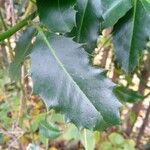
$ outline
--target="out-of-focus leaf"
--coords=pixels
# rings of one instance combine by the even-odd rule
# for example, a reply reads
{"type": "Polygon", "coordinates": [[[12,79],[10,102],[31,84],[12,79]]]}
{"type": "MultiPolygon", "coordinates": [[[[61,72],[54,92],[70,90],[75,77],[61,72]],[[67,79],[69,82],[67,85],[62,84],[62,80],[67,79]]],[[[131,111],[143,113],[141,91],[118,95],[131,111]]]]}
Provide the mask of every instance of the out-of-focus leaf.
{"type": "Polygon", "coordinates": [[[39,128],[41,121],[42,123],[45,119],[45,115],[47,114],[40,114],[36,116],[35,116],[32,122],[31,123],[31,128],[32,132],[34,132],[39,128]]]}
{"type": "Polygon", "coordinates": [[[132,143],[127,140],[126,140],[124,144],[121,146],[123,146],[123,150],[135,150],[135,148],[133,144],[134,143],[132,143]]]}
{"type": "Polygon", "coordinates": [[[110,143],[112,142],[104,141],[106,142],[101,143],[100,148],[102,150],[112,150],[112,146],[114,146],[110,143]]]}
{"type": "Polygon", "coordinates": [[[94,137],[94,132],[89,130],[84,129],[83,133],[81,135],[81,141],[86,149],[87,150],[94,150],[95,149],[95,145],[96,143],[94,137]]]}
{"type": "Polygon", "coordinates": [[[43,138],[54,139],[60,136],[60,131],[58,127],[53,125],[53,124],[48,123],[46,122],[42,122],[40,125],[39,132],[40,136],[41,136],[45,137],[43,138]]]}
{"type": "Polygon", "coordinates": [[[119,145],[123,144],[125,140],[124,140],[123,136],[117,133],[113,133],[109,135],[108,138],[111,142],[113,145],[119,145]]]}
{"type": "Polygon", "coordinates": [[[15,50],[15,57],[13,61],[10,65],[9,72],[10,72],[10,76],[12,80],[16,80],[20,78],[21,68],[21,66],[25,59],[30,53],[31,48],[32,44],[32,42],[31,44],[32,39],[36,34],[37,33],[35,29],[31,27],[28,28],[24,31],[19,39],[19,41],[15,44],[17,44],[15,50]]]}
{"type": "Polygon", "coordinates": [[[150,143],[144,145],[145,150],[149,150],[150,148],[150,143]]]}
{"type": "Polygon", "coordinates": [[[132,111],[134,110],[130,110],[129,113],[129,120],[131,125],[134,125],[137,119],[137,114],[136,116],[135,112],[132,111]]]}
{"type": "Polygon", "coordinates": [[[3,144],[4,138],[4,136],[1,132],[0,134],[0,144],[3,144]]]}
{"type": "Polygon", "coordinates": [[[83,130],[83,131],[78,129],[77,127],[72,124],[69,124],[64,132],[63,137],[64,139],[69,140],[80,140],[84,146],[85,148],[87,145],[87,150],[94,150],[95,146],[96,141],[95,143],[94,132],[92,131],[87,130],[83,130]]]}
{"type": "Polygon", "coordinates": [[[59,32],[63,33],[70,32],[75,24],[75,15],[76,13],[73,7],[74,7],[76,0],[44,0],[44,2],[40,0],[37,0],[37,4],[39,16],[42,23],[43,22],[51,31],[55,32],[59,32]]]}
{"type": "Polygon", "coordinates": [[[30,143],[27,148],[27,150],[40,150],[40,147],[38,145],[32,144],[30,143]]]}
{"type": "Polygon", "coordinates": [[[63,138],[66,140],[70,141],[71,140],[80,140],[80,132],[78,128],[74,125],[72,124],[68,124],[65,129],[63,134],[63,138]]]}
{"type": "Polygon", "coordinates": [[[127,88],[128,87],[119,86],[117,87],[115,87],[113,91],[114,91],[115,94],[121,102],[126,102],[133,103],[138,102],[144,99],[143,98],[143,97],[139,92],[135,91],[132,90],[127,88]]]}

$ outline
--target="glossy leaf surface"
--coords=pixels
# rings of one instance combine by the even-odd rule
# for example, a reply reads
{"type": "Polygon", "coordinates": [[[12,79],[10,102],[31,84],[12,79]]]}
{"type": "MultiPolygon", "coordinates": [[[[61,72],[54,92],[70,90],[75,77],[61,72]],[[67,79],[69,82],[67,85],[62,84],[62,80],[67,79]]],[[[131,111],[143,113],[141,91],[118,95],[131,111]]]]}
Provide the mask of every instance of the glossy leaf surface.
{"type": "Polygon", "coordinates": [[[40,1],[42,0],[37,0],[37,4],[39,16],[42,23],[48,27],[49,29],[50,30],[54,32],[59,32],[63,33],[70,32],[75,24],[75,15],[76,13],[73,7],[74,7],[76,0],[48,0],[40,1]]]}
{"type": "Polygon", "coordinates": [[[144,8],[141,2],[142,1],[136,0],[134,2],[134,8],[130,11],[121,19],[119,21],[115,27],[114,30],[113,38],[113,42],[115,47],[116,58],[118,62],[122,67],[122,69],[126,71],[127,72],[133,72],[139,62],[139,57],[142,52],[142,50],[146,47],[146,43],[150,34],[150,27],[149,29],[150,21],[150,15],[144,8]]]}
{"type": "Polygon", "coordinates": [[[114,84],[104,76],[103,72],[99,69],[94,68],[89,65],[89,61],[86,52],[82,49],[80,45],[74,42],[69,38],[62,36],[58,36],[41,32],[36,41],[32,50],[31,57],[31,73],[34,85],[34,93],[40,95],[43,100],[48,108],[53,108],[57,111],[62,112],[65,116],[67,122],[70,121],[80,128],[84,127],[90,129],[98,130],[102,130],[108,127],[119,123],[119,108],[120,104],[117,100],[112,91],[114,87],[114,84]]]}
{"type": "Polygon", "coordinates": [[[76,27],[74,27],[70,35],[75,38],[74,39],[74,40],[79,43],[83,43],[84,45],[85,50],[90,53],[93,51],[96,46],[96,41],[98,37],[100,30],[100,20],[102,20],[101,15],[101,4],[100,0],[77,0],[77,4],[76,8],[77,12],[76,19],[76,27]]]}
{"type": "Polygon", "coordinates": [[[101,0],[102,5],[101,6],[103,11],[102,15],[104,19],[104,22],[102,23],[102,27],[105,28],[109,27],[113,27],[114,24],[118,22],[117,21],[127,13],[127,12],[132,6],[131,0],[101,0]]]}

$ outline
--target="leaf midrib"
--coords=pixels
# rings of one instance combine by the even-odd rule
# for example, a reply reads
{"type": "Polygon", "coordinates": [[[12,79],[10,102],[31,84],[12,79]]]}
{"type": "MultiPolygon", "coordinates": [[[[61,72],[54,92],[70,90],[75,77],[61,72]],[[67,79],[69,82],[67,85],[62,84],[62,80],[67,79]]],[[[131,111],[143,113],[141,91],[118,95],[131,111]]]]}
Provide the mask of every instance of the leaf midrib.
{"type": "Polygon", "coordinates": [[[119,5],[120,2],[121,4],[122,0],[117,0],[119,1],[114,2],[108,10],[107,12],[106,10],[106,14],[105,12],[103,16],[105,19],[106,17],[114,8],[115,7],[119,5]]]}
{"type": "Polygon", "coordinates": [[[132,48],[134,37],[135,32],[134,34],[135,30],[135,22],[137,7],[137,0],[134,0],[134,5],[133,18],[132,31],[131,36],[130,47],[129,54],[129,58],[128,71],[130,68],[130,64],[133,62],[129,62],[132,60],[131,56],[132,52],[132,48]]]}
{"type": "Polygon", "coordinates": [[[39,31],[45,42],[53,55],[57,62],[66,74],[71,81],[72,81],[74,85],[77,89],[79,92],[79,94],[80,92],[82,96],[83,94],[83,97],[87,98],[85,99],[89,101],[91,105],[93,105],[97,112],[100,113],[101,117],[102,117],[103,121],[107,123],[107,122],[104,118],[100,111],[97,110],[97,109],[89,99],[83,92],[77,84],[72,78],[66,69],[61,62],[57,56],[56,57],[55,51],[50,44],[47,38],[43,32],[42,30],[39,31]]]}
{"type": "Polygon", "coordinates": [[[40,32],[45,42],[53,55],[57,62],[66,74],[73,83],[80,93],[85,97],[87,98],[85,99],[89,99],[87,97],[79,87],[77,84],[72,78],[66,69],[61,62],[57,56],[56,57],[55,51],[52,47],[47,39],[47,38],[43,32],[42,31],[40,32]]]}
{"type": "Polygon", "coordinates": [[[86,4],[82,15],[80,26],[78,32],[77,40],[78,44],[80,41],[81,31],[83,24],[83,22],[85,14],[87,8],[88,2],[88,0],[86,0],[86,4]]]}

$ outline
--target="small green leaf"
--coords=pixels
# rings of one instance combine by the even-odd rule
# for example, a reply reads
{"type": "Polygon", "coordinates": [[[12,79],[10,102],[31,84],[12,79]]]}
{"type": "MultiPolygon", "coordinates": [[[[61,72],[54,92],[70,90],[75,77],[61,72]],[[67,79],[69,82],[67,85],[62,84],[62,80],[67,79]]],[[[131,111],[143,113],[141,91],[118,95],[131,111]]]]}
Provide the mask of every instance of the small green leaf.
{"type": "Polygon", "coordinates": [[[112,150],[112,146],[114,146],[110,143],[112,142],[104,141],[106,142],[101,143],[100,148],[102,150],[112,150]]]}
{"type": "Polygon", "coordinates": [[[127,88],[128,87],[119,86],[115,88],[114,87],[114,92],[115,94],[121,102],[126,102],[133,103],[138,102],[144,99],[143,98],[143,97],[139,92],[135,91],[132,90],[127,88]]]}
{"type": "Polygon", "coordinates": [[[100,0],[77,0],[77,4],[76,8],[77,12],[76,19],[77,23],[76,28],[75,26],[70,34],[70,36],[74,37],[74,39],[76,42],[84,44],[84,47],[86,51],[90,53],[93,52],[93,51],[96,46],[96,42],[99,34],[100,28],[100,23],[102,18],[101,11],[101,5],[100,0]]]}
{"type": "Polygon", "coordinates": [[[95,145],[96,143],[94,137],[94,132],[86,129],[85,128],[81,134],[81,141],[84,146],[86,149],[87,150],[94,150],[95,149],[95,145]]]}
{"type": "Polygon", "coordinates": [[[126,142],[121,146],[123,146],[123,150],[135,150],[134,146],[132,145],[134,144],[132,144],[126,140],[126,142]]]}
{"type": "Polygon", "coordinates": [[[64,139],[69,141],[72,140],[80,140],[80,131],[79,130],[75,125],[71,124],[67,124],[67,125],[64,131],[63,136],[64,139]]]}
{"type": "Polygon", "coordinates": [[[66,129],[65,130],[63,134],[63,138],[69,141],[73,140],[77,140],[81,141],[84,147],[87,147],[87,150],[94,150],[96,141],[94,137],[94,133],[95,132],[84,129],[85,130],[79,130],[76,126],[72,124],[68,124],[66,129]]]}
{"type": "Polygon", "coordinates": [[[104,22],[102,23],[102,27],[105,28],[109,27],[113,27],[114,23],[115,25],[119,19],[124,16],[127,12],[132,6],[131,0],[101,0],[103,13],[102,12],[103,19],[104,17],[104,22]]]}
{"type": "Polygon", "coordinates": [[[46,113],[35,116],[32,122],[31,123],[31,128],[32,132],[34,132],[39,128],[41,121],[42,123],[45,119],[46,114],[44,114],[46,113]]]}
{"type": "Polygon", "coordinates": [[[137,119],[137,116],[133,110],[129,110],[129,114],[128,112],[129,116],[129,120],[131,125],[134,125],[137,119]]]}
{"type": "Polygon", "coordinates": [[[15,57],[13,61],[10,65],[9,71],[11,79],[14,80],[16,80],[20,78],[21,68],[21,66],[25,59],[30,53],[31,48],[32,46],[32,42],[31,44],[32,38],[36,35],[37,31],[34,28],[30,27],[28,28],[24,31],[19,39],[19,41],[17,43],[15,50],[15,57]]]}
{"type": "Polygon", "coordinates": [[[117,133],[111,133],[108,138],[113,145],[122,145],[123,144],[125,140],[124,140],[123,136],[117,133]]]}
{"type": "Polygon", "coordinates": [[[54,139],[60,136],[60,130],[57,128],[59,127],[57,127],[52,124],[50,124],[46,122],[42,122],[40,125],[39,132],[40,136],[50,139],[54,139]]]}
{"type": "Polygon", "coordinates": [[[75,15],[76,13],[73,7],[74,7],[76,0],[44,0],[44,2],[40,0],[37,0],[37,4],[39,16],[42,23],[43,22],[51,31],[55,32],[59,32],[63,33],[70,32],[75,24],[75,15]]]}

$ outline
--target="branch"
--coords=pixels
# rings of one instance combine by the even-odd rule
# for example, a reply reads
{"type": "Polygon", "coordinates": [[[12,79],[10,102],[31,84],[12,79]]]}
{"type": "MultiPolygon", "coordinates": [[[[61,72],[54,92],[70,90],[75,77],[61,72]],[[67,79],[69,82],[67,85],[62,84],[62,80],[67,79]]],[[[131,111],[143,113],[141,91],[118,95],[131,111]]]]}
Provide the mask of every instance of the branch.
{"type": "MultiPolygon", "coordinates": [[[[7,42],[9,50],[11,61],[13,58],[13,51],[11,45],[9,37],[7,42]]],[[[7,30],[7,26],[4,20],[3,16],[1,12],[1,8],[0,11],[0,17],[5,33],[7,30]]],[[[6,53],[7,53],[7,52],[6,51],[6,53]]]]}
{"type": "Polygon", "coordinates": [[[0,33],[0,41],[2,41],[8,38],[21,29],[25,26],[28,25],[29,21],[33,20],[36,16],[36,12],[34,12],[34,13],[30,15],[21,21],[11,28],[6,31],[2,33],[0,33]]]}
{"type": "Polygon", "coordinates": [[[145,99],[150,96],[150,92],[144,96],[143,99],[145,99]]]}
{"type": "Polygon", "coordinates": [[[139,146],[141,139],[144,133],[144,132],[149,120],[150,110],[150,103],[149,106],[147,110],[146,115],[143,121],[143,123],[138,134],[136,141],[136,145],[139,146]]]}
{"type": "Polygon", "coordinates": [[[0,10],[0,18],[5,31],[7,30],[7,27],[3,18],[1,11],[1,8],[0,10]]]}

